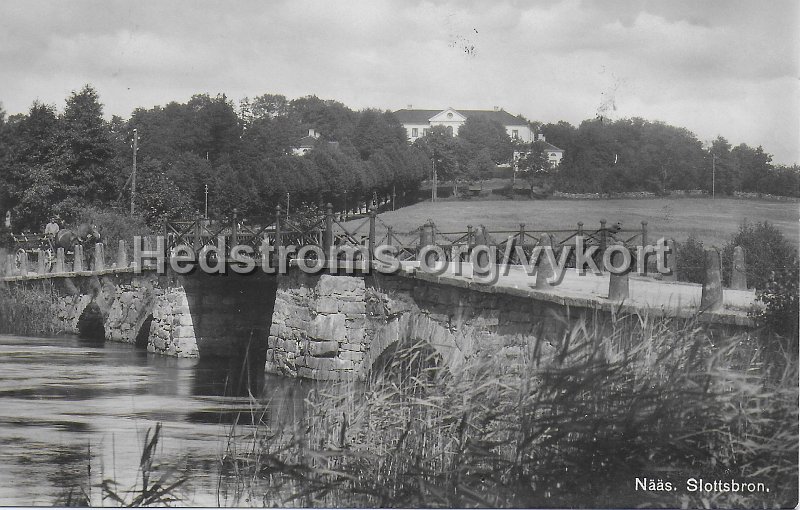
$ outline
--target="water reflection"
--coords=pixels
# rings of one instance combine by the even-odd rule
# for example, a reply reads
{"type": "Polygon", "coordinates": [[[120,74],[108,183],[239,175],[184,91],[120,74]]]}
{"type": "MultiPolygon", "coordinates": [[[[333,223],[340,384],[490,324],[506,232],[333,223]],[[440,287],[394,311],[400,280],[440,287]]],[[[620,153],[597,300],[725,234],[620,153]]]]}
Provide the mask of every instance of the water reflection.
{"type": "Polygon", "coordinates": [[[97,486],[103,477],[116,479],[122,487],[133,486],[146,431],[160,421],[164,423],[159,453],[161,462],[184,470],[193,475],[185,489],[183,504],[217,506],[218,466],[226,447],[225,439],[233,423],[241,425],[263,422],[273,427],[291,426],[304,416],[304,400],[314,384],[263,374],[264,350],[243,347],[232,350],[234,356],[225,360],[193,360],[162,357],[118,343],[96,344],[73,337],[31,338],[0,335],[0,505],[50,505],[63,500],[69,489],[75,488],[74,499],[82,490],[91,493],[92,504],[102,504],[97,486]]]}

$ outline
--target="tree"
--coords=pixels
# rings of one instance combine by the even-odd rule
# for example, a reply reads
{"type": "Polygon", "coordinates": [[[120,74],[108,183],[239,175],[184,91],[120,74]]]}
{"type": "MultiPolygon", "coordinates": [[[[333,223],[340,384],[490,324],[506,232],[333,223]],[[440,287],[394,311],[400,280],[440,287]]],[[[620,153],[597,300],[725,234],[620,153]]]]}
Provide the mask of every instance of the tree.
{"type": "Polygon", "coordinates": [[[496,121],[482,116],[473,115],[469,117],[459,130],[458,135],[465,143],[465,148],[468,152],[470,159],[474,158],[481,150],[487,149],[494,163],[505,163],[511,160],[513,149],[512,141],[503,125],[496,121]]]}
{"type": "Polygon", "coordinates": [[[706,176],[705,181],[707,190],[723,194],[731,194],[737,188],[738,180],[734,172],[733,159],[730,152],[731,145],[723,136],[718,136],[712,143],[706,158],[706,176]]]}
{"type": "Polygon", "coordinates": [[[374,152],[393,145],[406,144],[406,131],[392,113],[368,109],[359,113],[359,120],[355,129],[353,144],[358,151],[362,159],[368,159],[374,152]]]}
{"type": "Polygon", "coordinates": [[[459,143],[444,126],[435,126],[428,130],[427,134],[414,142],[414,146],[423,151],[435,167],[437,174],[437,178],[441,181],[455,180],[460,174],[458,159],[459,143]]]}
{"type": "Polygon", "coordinates": [[[525,150],[517,162],[517,170],[521,176],[529,185],[531,192],[537,187],[551,188],[553,184],[552,180],[553,176],[553,168],[547,155],[546,146],[544,142],[538,140],[531,143],[525,150]]]}
{"type": "Polygon", "coordinates": [[[467,165],[465,175],[466,179],[471,183],[492,176],[492,172],[496,170],[497,166],[491,156],[491,154],[488,148],[482,148],[476,155],[467,165]]]}
{"type": "Polygon", "coordinates": [[[57,139],[59,144],[57,157],[53,160],[56,181],[70,194],[88,204],[108,204],[114,196],[116,179],[108,165],[113,155],[111,132],[108,125],[102,116],[103,110],[97,93],[90,85],[86,85],[79,91],[72,93],[68,99],[57,139]]]}

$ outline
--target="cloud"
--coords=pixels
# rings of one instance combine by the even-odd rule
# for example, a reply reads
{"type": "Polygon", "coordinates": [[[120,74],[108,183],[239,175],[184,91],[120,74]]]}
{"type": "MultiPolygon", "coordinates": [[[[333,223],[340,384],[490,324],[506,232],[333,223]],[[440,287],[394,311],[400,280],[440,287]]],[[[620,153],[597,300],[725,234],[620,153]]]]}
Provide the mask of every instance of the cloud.
{"type": "Polygon", "coordinates": [[[25,111],[35,98],[61,106],[67,94],[88,82],[97,87],[108,113],[127,117],[134,108],[187,100],[194,92],[225,93],[233,99],[275,92],[294,97],[310,94],[336,99],[354,108],[446,107],[487,108],[497,105],[535,120],[577,122],[595,116],[603,103],[617,105],[609,114],[657,119],[690,128],[703,140],[722,134],[735,143],[761,144],[781,162],[800,162],[798,112],[798,5],[795,1],[751,2],[616,0],[599,2],[574,0],[552,1],[348,1],[287,0],[275,2],[95,2],[17,1],[0,3],[0,99],[9,113],[25,111]]]}

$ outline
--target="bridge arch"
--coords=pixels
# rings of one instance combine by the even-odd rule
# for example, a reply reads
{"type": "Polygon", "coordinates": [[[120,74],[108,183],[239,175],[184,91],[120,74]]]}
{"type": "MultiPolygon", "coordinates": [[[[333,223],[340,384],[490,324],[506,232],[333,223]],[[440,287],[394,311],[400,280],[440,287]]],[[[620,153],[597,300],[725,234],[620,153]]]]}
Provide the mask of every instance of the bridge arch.
{"type": "Polygon", "coordinates": [[[430,349],[431,355],[436,357],[438,365],[452,371],[463,364],[465,357],[457,338],[445,325],[432,319],[429,315],[418,311],[412,311],[392,320],[375,330],[364,359],[362,366],[362,376],[369,376],[374,366],[384,363],[394,350],[412,346],[427,345],[430,349]]]}

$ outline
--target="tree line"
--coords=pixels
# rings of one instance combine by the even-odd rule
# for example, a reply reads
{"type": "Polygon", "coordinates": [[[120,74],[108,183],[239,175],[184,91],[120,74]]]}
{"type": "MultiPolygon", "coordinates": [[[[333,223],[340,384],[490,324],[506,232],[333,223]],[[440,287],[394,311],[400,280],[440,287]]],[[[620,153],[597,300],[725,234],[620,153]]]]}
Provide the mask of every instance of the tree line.
{"type": "Polygon", "coordinates": [[[40,229],[50,215],[57,214],[69,223],[89,208],[127,210],[129,204],[133,129],[139,132],[135,205],[139,216],[153,227],[165,220],[205,213],[206,186],[211,217],[229,216],[236,207],[242,216],[259,216],[288,198],[293,205],[317,205],[331,201],[338,210],[368,201],[375,193],[382,195],[414,193],[435,167],[440,181],[472,182],[491,177],[498,165],[515,164],[514,155],[528,154],[516,160],[520,178],[564,192],[608,192],[701,189],[723,194],[739,191],[800,196],[800,168],[775,165],[762,147],[735,146],[720,136],[706,148],[693,133],[683,128],[637,118],[612,121],[601,119],[585,120],[577,128],[566,122],[546,124],[530,121],[532,129],[566,152],[558,169],[549,168],[544,143],[512,141],[503,125],[485,117],[471,116],[455,135],[443,127],[434,127],[410,145],[403,127],[391,112],[372,109],[354,111],[341,103],[312,96],[290,100],[281,95],[267,94],[235,103],[223,95],[197,94],[184,103],[135,109],[128,120],[115,116],[105,121],[98,93],[89,85],[69,95],[63,112],[35,100],[27,113],[8,116],[0,109],[0,210],[11,211],[15,230],[40,229]],[[297,157],[293,150],[311,127],[319,134],[313,151],[297,157]]]}
{"type": "Polygon", "coordinates": [[[136,108],[128,121],[116,116],[104,121],[102,105],[96,91],[88,85],[70,95],[61,114],[55,106],[34,102],[26,114],[7,116],[0,108],[0,199],[3,211],[11,210],[15,230],[39,230],[51,215],[59,215],[68,223],[79,218],[86,208],[127,210],[130,199],[133,129],[138,130],[138,142],[135,208],[148,224],[157,226],[164,220],[204,213],[207,185],[209,217],[226,217],[236,208],[243,217],[267,214],[276,204],[285,203],[288,194],[293,205],[332,202],[339,209],[369,200],[374,193],[385,196],[415,191],[429,172],[430,161],[422,151],[408,145],[405,130],[390,112],[375,110],[354,111],[340,103],[311,96],[292,100],[271,93],[235,104],[224,95],[195,95],[185,103],[174,102],[151,108],[136,108]],[[301,158],[292,151],[311,127],[319,134],[314,150],[301,158]]]}
{"type": "Polygon", "coordinates": [[[566,122],[540,125],[547,140],[565,151],[560,167],[554,175],[554,188],[566,192],[604,192],[645,191],[664,193],[674,190],[700,189],[725,195],[738,191],[800,197],[800,166],[773,165],[772,158],[761,146],[754,148],[742,143],[734,147],[721,135],[706,146],[689,130],[659,122],[652,122],[639,118],[610,121],[598,118],[582,122],[577,128],[566,122]]]}

